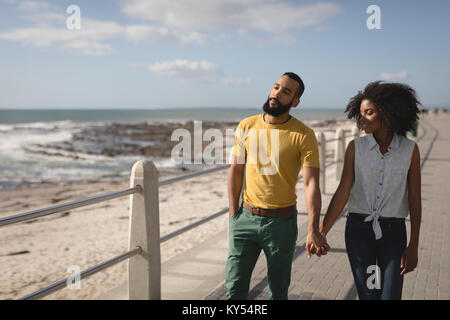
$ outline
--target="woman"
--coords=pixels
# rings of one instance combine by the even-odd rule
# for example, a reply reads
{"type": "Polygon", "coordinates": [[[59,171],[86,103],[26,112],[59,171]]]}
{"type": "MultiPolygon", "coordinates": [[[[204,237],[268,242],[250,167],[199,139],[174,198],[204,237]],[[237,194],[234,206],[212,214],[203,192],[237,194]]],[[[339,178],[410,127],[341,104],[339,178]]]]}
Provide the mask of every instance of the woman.
{"type": "Polygon", "coordinates": [[[413,89],[406,85],[398,83],[384,83],[380,81],[369,83],[364,90],[351,99],[346,109],[349,119],[356,119],[357,126],[367,134],[350,142],[346,150],[343,171],[340,183],[331,201],[325,217],[319,229],[325,236],[347,203],[349,213],[347,217],[345,236],[346,249],[358,293],[360,299],[401,299],[404,274],[414,270],[418,262],[419,233],[421,221],[421,187],[420,156],[418,146],[406,137],[406,133],[413,129],[418,119],[419,110],[418,106],[419,102],[413,89]],[[411,231],[409,243],[407,247],[405,219],[410,212],[411,231]],[[381,281],[375,281],[374,271],[380,271],[381,281]]]}

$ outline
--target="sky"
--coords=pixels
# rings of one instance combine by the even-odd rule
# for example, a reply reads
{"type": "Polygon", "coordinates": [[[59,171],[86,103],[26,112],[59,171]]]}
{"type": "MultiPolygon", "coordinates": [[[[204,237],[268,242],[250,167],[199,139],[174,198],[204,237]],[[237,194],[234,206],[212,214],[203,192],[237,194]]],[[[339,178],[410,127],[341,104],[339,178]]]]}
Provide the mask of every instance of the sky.
{"type": "Polygon", "coordinates": [[[372,81],[380,80],[406,83],[413,87],[425,108],[450,107],[450,0],[417,1],[413,0],[351,0],[333,1],[255,0],[67,0],[51,1],[0,0],[0,109],[142,109],[204,107],[260,108],[265,101],[274,82],[285,72],[295,72],[303,79],[306,88],[300,103],[302,108],[345,108],[350,98],[372,81]],[[72,10],[74,4],[80,11],[72,10]]]}

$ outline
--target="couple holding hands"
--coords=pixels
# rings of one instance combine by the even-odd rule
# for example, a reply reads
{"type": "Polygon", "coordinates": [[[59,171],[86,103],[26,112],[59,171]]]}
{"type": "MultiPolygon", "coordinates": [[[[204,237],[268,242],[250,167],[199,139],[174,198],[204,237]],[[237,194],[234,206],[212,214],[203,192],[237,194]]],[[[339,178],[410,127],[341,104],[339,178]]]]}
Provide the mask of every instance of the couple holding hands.
{"type": "Polygon", "coordinates": [[[346,217],[345,240],[346,250],[358,293],[359,299],[401,299],[404,274],[413,270],[418,264],[418,247],[421,218],[421,187],[420,156],[417,144],[406,137],[407,132],[414,129],[420,112],[418,108],[419,102],[414,90],[405,84],[395,83],[373,82],[349,100],[346,110],[348,118],[356,120],[356,125],[367,134],[354,140],[347,145],[341,181],[320,224],[321,196],[319,185],[320,166],[317,141],[313,130],[289,114],[290,109],[298,105],[305,88],[302,80],[296,73],[286,72],[275,82],[263,107],[264,114],[252,116],[241,121],[236,130],[232,161],[228,176],[228,193],[230,216],[229,252],[226,267],[226,279],[227,299],[247,299],[251,276],[261,250],[265,253],[267,264],[267,274],[270,299],[287,299],[296,240],[298,235],[295,186],[301,168],[303,177],[305,202],[308,214],[307,254],[326,255],[330,248],[326,236],[345,207],[349,210],[346,217]],[[376,265],[380,273],[380,285],[375,288],[367,285],[368,269],[376,265]],[[411,229],[409,244],[407,239],[405,219],[409,213],[411,229]],[[269,172],[263,168],[267,166],[266,155],[270,154],[270,166],[277,168],[269,172]],[[238,202],[243,187],[242,203],[238,202]]]}

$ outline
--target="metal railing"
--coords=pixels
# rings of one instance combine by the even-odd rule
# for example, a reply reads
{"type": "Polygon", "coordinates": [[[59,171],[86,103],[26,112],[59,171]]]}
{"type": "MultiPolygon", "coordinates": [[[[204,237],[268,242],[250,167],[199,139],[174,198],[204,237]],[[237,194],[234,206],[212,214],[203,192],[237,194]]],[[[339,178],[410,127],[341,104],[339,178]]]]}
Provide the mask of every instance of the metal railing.
{"type": "MultiPolygon", "coordinates": [[[[127,252],[90,268],[83,271],[79,274],[81,280],[82,279],[101,271],[118,263],[134,256],[142,253],[142,250],[139,246],[135,249],[127,252]]],[[[69,282],[73,278],[69,277],[54,283],[47,287],[39,290],[33,293],[19,299],[20,300],[32,300],[41,298],[51,294],[57,291],[66,287],[69,282]]]]}
{"type": "Polygon", "coordinates": [[[132,188],[122,191],[112,193],[94,197],[78,201],[68,203],[56,206],[33,211],[28,212],[21,214],[15,215],[0,219],[0,227],[5,226],[11,224],[22,222],[41,217],[57,213],[98,203],[108,200],[121,197],[127,195],[142,191],[142,187],[138,185],[132,188]]]}
{"type": "MultiPolygon", "coordinates": [[[[121,191],[105,194],[82,200],[11,216],[0,219],[0,227],[26,221],[40,217],[90,205],[125,196],[130,195],[130,217],[129,240],[129,251],[83,271],[79,275],[81,280],[125,260],[129,260],[129,299],[161,299],[161,277],[160,244],[216,218],[228,212],[227,207],[209,216],[160,238],[159,231],[159,187],[230,168],[229,164],[159,181],[157,169],[151,161],[140,160],[133,165],[130,182],[131,188],[121,191]]],[[[335,139],[326,140],[323,133],[316,133],[319,149],[320,163],[326,164],[325,147],[327,143],[336,142],[335,153],[335,161],[321,166],[321,173],[320,188],[324,193],[326,178],[326,168],[336,164],[336,178],[340,179],[344,157],[346,138],[359,136],[359,131],[355,128],[350,136],[345,136],[342,129],[337,130],[335,139]]],[[[72,276],[54,283],[46,287],[21,298],[25,300],[32,299],[39,299],[66,287],[72,276]]],[[[298,179],[302,178],[301,174],[298,179]]]]}

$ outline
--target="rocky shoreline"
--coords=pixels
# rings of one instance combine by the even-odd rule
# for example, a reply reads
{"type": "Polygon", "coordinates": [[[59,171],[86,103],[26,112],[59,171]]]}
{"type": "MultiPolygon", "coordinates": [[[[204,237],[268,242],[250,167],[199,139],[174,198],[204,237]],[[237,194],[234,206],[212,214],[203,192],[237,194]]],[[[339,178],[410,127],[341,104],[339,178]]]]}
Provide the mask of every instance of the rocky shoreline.
{"type": "MultiPolygon", "coordinates": [[[[57,156],[70,158],[76,160],[83,159],[83,155],[95,155],[111,157],[129,155],[139,155],[150,156],[156,158],[169,158],[174,146],[179,143],[179,140],[172,140],[172,135],[176,129],[186,129],[194,138],[195,125],[193,120],[185,123],[176,122],[158,123],[113,123],[105,125],[93,126],[87,127],[73,134],[71,140],[46,144],[37,144],[32,147],[26,149],[26,152],[48,156],[57,156]]],[[[204,121],[200,123],[202,132],[204,132],[209,129],[218,129],[226,137],[226,129],[230,129],[234,130],[237,126],[239,122],[224,122],[204,121]]],[[[330,129],[334,126],[339,126],[339,122],[335,120],[325,120],[323,121],[312,121],[305,123],[310,127],[319,129],[323,127],[330,129]]],[[[202,150],[209,142],[203,141],[202,150]]]]}
{"type": "MultiPolygon", "coordinates": [[[[223,121],[145,122],[136,123],[89,123],[65,127],[61,126],[35,132],[24,132],[30,137],[19,148],[9,170],[3,172],[4,176],[0,181],[0,189],[17,189],[40,185],[55,185],[59,183],[120,180],[128,178],[132,166],[135,161],[142,159],[153,161],[160,172],[171,174],[179,174],[186,171],[197,170],[212,164],[223,164],[228,162],[229,152],[234,143],[234,131],[239,122],[234,121],[223,121]],[[187,148],[189,154],[184,153],[187,148]]],[[[333,131],[348,121],[332,120],[303,121],[316,131],[333,131]]]]}
{"type": "MultiPolygon", "coordinates": [[[[46,144],[37,144],[30,148],[25,149],[27,152],[49,156],[59,156],[71,158],[75,160],[83,159],[83,155],[98,155],[110,157],[129,155],[139,155],[150,156],[156,158],[170,158],[172,149],[180,140],[172,141],[171,137],[174,131],[178,129],[186,129],[193,138],[195,129],[193,120],[185,123],[114,123],[106,125],[87,127],[72,135],[72,139],[69,141],[58,142],[46,144]]],[[[224,136],[226,133],[226,129],[235,129],[238,123],[236,122],[218,122],[204,121],[200,123],[203,132],[209,129],[219,129],[224,136]]]]}

